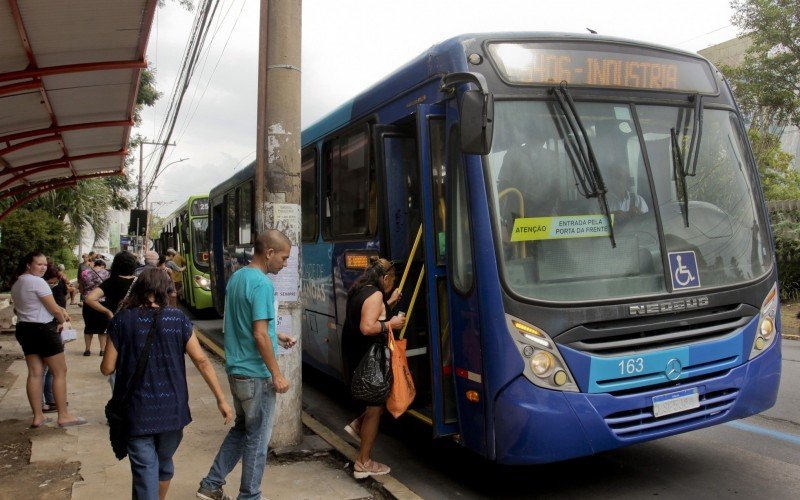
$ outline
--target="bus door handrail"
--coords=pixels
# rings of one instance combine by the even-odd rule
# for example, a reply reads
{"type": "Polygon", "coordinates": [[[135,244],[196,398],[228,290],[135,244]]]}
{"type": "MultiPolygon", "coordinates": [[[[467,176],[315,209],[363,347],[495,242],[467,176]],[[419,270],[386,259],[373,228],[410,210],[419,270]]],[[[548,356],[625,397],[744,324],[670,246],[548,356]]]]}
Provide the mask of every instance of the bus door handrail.
{"type": "MultiPolygon", "coordinates": [[[[402,292],[411,267],[411,263],[416,254],[422,235],[424,225],[420,224],[414,243],[408,257],[400,283],[397,288],[402,292]]],[[[406,322],[401,331],[399,338],[403,339],[409,321],[422,280],[424,273],[424,264],[423,264],[420,275],[418,278],[417,283],[406,313],[406,322]]]]}

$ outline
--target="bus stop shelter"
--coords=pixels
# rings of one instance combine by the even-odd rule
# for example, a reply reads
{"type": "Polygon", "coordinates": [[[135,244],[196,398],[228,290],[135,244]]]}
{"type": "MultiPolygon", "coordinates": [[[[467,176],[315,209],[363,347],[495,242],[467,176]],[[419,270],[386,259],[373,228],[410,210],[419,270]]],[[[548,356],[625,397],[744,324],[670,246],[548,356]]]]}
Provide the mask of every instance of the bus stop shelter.
{"type": "Polygon", "coordinates": [[[123,174],[141,71],[147,67],[145,53],[157,0],[129,0],[118,2],[103,0],[71,0],[67,2],[54,2],[50,0],[8,0],[0,2],[0,199],[9,201],[0,212],[0,220],[22,204],[47,191],[74,185],[81,179],[123,174]]]}

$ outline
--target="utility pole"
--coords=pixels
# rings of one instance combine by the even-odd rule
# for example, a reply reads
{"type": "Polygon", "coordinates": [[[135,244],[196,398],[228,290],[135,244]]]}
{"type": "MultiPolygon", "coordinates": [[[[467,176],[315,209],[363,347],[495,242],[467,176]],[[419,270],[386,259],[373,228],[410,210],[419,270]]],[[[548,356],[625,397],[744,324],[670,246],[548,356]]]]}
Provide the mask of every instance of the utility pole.
{"type": "Polygon", "coordinates": [[[139,160],[139,172],[138,185],[137,198],[136,209],[143,209],[144,200],[143,177],[143,145],[147,144],[148,145],[175,146],[177,143],[169,143],[153,142],[142,139],[139,144],[140,151],[139,160]]]}
{"type": "Polygon", "coordinates": [[[278,448],[297,444],[302,440],[301,307],[299,296],[301,215],[300,160],[301,0],[261,0],[259,45],[258,88],[257,159],[255,182],[256,227],[259,233],[274,228],[282,231],[292,240],[292,250],[288,267],[283,269],[277,276],[270,275],[274,282],[278,304],[278,331],[289,334],[299,342],[290,350],[278,349],[278,364],[291,387],[287,393],[278,395],[271,445],[278,448]]]}

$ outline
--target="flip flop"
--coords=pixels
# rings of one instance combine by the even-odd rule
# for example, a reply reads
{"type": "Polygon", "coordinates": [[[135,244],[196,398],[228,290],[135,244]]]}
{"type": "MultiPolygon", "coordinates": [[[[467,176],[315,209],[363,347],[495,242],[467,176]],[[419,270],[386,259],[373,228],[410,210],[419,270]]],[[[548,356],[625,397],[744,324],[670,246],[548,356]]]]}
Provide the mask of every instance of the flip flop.
{"type": "Polygon", "coordinates": [[[61,428],[76,426],[83,425],[89,422],[85,419],[77,416],[76,420],[58,424],[61,428]]]}
{"type": "Polygon", "coordinates": [[[46,417],[37,425],[31,424],[29,428],[33,429],[40,428],[43,424],[48,423],[52,421],[52,419],[48,417],[46,417]]]}

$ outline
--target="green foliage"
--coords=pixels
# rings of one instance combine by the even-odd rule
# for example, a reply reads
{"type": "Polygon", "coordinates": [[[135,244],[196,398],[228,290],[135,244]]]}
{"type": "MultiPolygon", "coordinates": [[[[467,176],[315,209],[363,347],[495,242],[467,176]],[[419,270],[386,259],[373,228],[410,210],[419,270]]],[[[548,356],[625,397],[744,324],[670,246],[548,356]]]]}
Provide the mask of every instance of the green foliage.
{"type": "Polygon", "coordinates": [[[2,235],[0,242],[0,289],[7,288],[14,271],[24,255],[31,251],[40,251],[51,257],[64,256],[65,251],[71,256],[69,249],[73,242],[70,232],[60,220],[53,217],[44,210],[34,210],[18,209],[7,216],[0,224],[2,235]]]}
{"type": "Polygon", "coordinates": [[[745,112],[753,116],[752,128],[767,130],[770,126],[792,124],[800,127],[800,0],[733,0],[731,4],[736,12],[731,21],[753,42],[747,51],[744,62],[738,68],[723,68],[733,87],[737,99],[745,112]]]}
{"type": "Polygon", "coordinates": [[[774,235],[781,296],[784,299],[796,300],[800,299],[800,211],[771,213],[773,235],[774,235]]]}
{"type": "MultiPolygon", "coordinates": [[[[155,71],[149,68],[142,70],[140,77],[140,81],[137,93],[137,98],[134,113],[134,121],[138,126],[141,122],[141,111],[144,106],[153,106],[157,100],[161,97],[162,93],[157,91],[155,84],[155,71]]],[[[133,147],[130,148],[132,151],[133,147]]]]}
{"type": "Polygon", "coordinates": [[[767,201],[800,199],[800,172],[791,168],[792,155],[781,150],[779,137],[771,133],[750,129],[748,133],[767,201]]]}
{"type": "Polygon", "coordinates": [[[154,241],[158,239],[161,234],[165,220],[164,218],[153,214],[149,223],[150,231],[149,238],[154,241]]]}

